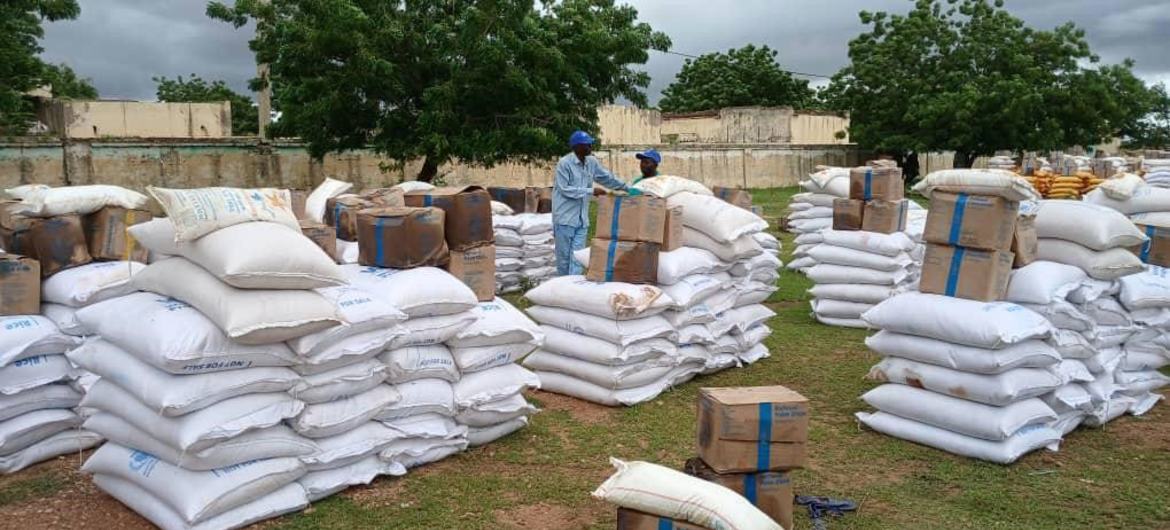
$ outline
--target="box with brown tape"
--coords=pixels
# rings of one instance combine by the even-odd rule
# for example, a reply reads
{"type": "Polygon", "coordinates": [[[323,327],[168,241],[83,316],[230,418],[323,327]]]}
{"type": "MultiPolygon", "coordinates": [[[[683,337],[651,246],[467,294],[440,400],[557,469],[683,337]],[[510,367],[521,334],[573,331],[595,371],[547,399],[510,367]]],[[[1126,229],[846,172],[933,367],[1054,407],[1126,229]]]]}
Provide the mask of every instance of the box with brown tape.
{"type": "Polygon", "coordinates": [[[149,221],[154,217],[149,210],[136,210],[107,206],[83,218],[88,250],[94,260],[121,260],[147,263],[149,256],[149,251],[135,240],[127,230],[131,226],[149,221]]]}
{"type": "Polygon", "coordinates": [[[343,195],[327,199],[323,223],[334,228],[337,239],[348,241],[357,241],[357,219],[359,212],[366,209],[379,207],[373,201],[356,195],[343,195]]]}
{"type": "Polygon", "coordinates": [[[625,508],[617,508],[617,530],[711,530],[691,523],[654,515],[643,512],[625,508]]]}
{"type": "Polygon", "coordinates": [[[449,260],[449,252],[444,235],[445,215],[443,209],[433,208],[392,207],[362,210],[358,216],[359,264],[387,268],[410,268],[428,266],[445,266],[449,260]]]}
{"type": "Polygon", "coordinates": [[[598,282],[620,282],[636,284],[656,284],[660,245],[648,242],[622,241],[595,238],[591,244],[590,258],[586,274],[588,280],[598,282]]]}
{"type": "Polygon", "coordinates": [[[409,193],[405,197],[406,205],[410,207],[434,207],[442,209],[445,215],[445,235],[448,247],[452,250],[461,250],[494,243],[492,220],[490,204],[491,198],[486,190],[478,186],[436,188],[409,193]]]}
{"type": "Polygon", "coordinates": [[[794,502],[795,493],[789,473],[776,471],[722,474],[716,472],[699,458],[691,458],[685,463],[684,472],[688,474],[725,487],[741,495],[784,528],[793,528],[794,502]]]}

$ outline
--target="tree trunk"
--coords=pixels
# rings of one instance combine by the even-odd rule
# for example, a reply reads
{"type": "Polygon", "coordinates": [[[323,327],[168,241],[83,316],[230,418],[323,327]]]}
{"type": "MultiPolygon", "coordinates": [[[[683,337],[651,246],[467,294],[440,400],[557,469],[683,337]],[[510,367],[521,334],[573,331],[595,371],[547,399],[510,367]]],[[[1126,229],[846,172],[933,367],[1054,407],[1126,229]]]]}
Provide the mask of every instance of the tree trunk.
{"type": "Polygon", "coordinates": [[[977,153],[962,151],[956,151],[954,155],[953,166],[955,168],[971,168],[978,155],[977,153]]]}
{"type": "Polygon", "coordinates": [[[417,176],[417,180],[422,182],[431,183],[435,178],[437,176],[439,165],[435,158],[429,155],[424,158],[424,162],[417,176]]]}

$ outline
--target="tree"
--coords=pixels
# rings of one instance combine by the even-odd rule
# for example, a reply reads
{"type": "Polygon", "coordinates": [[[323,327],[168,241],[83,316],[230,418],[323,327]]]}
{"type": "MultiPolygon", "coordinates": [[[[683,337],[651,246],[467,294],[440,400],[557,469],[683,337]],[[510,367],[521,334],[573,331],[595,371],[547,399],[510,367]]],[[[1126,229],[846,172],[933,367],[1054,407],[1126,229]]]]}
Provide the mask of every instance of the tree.
{"type": "Polygon", "coordinates": [[[87,78],[80,78],[69,66],[64,64],[59,65],[45,64],[44,79],[47,84],[51,85],[53,97],[87,100],[93,100],[99,97],[98,91],[92,84],[91,80],[87,78]]]}
{"type": "Polygon", "coordinates": [[[6,0],[0,3],[0,132],[7,134],[19,134],[25,132],[32,118],[32,106],[24,94],[45,83],[45,65],[38,56],[43,51],[38,42],[43,36],[42,22],[77,18],[80,13],[80,8],[76,0],[6,0]]]}
{"type": "Polygon", "coordinates": [[[1130,149],[1143,149],[1170,150],[1170,96],[1164,83],[1151,87],[1150,94],[1152,101],[1152,110],[1131,129],[1124,134],[1123,147],[1130,149]]]}
{"type": "Polygon", "coordinates": [[[780,67],[776,60],[777,52],[766,46],[748,45],[742,48],[730,50],[726,53],[715,53],[705,54],[695,59],[687,59],[674,82],[663,91],[664,96],[658,106],[667,112],[692,112],[738,106],[789,106],[797,108],[808,108],[815,103],[815,92],[806,80],[798,79],[780,67]]]}
{"type": "Polygon", "coordinates": [[[179,76],[172,80],[165,77],[156,77],[152,78],[157,84],[156,95],[160,102],[214,102],[229,101],[231,105],[232,127],[233,135],[258,134],[259,120],[258,111],[249,97],[235,92],[222,80],[209,82],[192,73],[187,79],[179,76]]]}
{"type": "Polygon", "coordinates": [[[851,112],[851,137],[864,146],[904,157],[918,152],[954,150],[956,167],[969,167],[977,156],[994,154],[997,150],[1052,150],[1096,144],[1132,127],[1147,111],[1141,107],[1148,101],[1147,89],[1131,72],[1132,63],[1097,67],[1099,59],[1092,54],[1082,31],[1069,23],[1046,32],[1031,28],[1005,10],[1001,0],[918,0],[907,15],[861,12],[861,21],[872,27],[849,43],[850,64],[839,71],[826,95],[832,105],[851,112]]]}
{"type": "Polygon", "coordinates": [[[236,0],[234,7],[211,1],[207,14],[240,27],[251,19],[257,22],[257,37],[250,43],[258,61],[270,64],[274,98],[283,114],[273,133],[298,135],[307,142],[310,153],[318,158],[328,152],[368,147],[401,163],[422,158],[419,180],[433,180],[441,163],[454,159],[487,167],[506,160],[544,160],[567,150],[566,140],[573,129],[597,130],[597,105],[623,98],[643,105],[650,76],[633,68],[648,61],[648,49],[667,49],[670,39],[637,20],[636,9],[606,0],[542,0],[539,7],[531,0],[415,0],[408,2],[369,0],[236,0]]]}

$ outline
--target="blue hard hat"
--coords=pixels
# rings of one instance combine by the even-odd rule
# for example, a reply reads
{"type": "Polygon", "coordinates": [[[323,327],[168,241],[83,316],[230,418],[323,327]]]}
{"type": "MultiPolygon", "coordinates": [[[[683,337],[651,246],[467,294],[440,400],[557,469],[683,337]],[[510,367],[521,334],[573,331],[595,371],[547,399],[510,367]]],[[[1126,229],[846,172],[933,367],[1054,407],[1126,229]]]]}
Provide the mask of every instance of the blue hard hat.
{"type": "Polygon", "coordinates": [[[584,131],[578,130],[571,135],[569,142],[570,148],[583,144],[588,145],[593,145],[595,142],[594,138],[584,131]]]}
{"type": "Polygon", "coordinates": [[[662,158],[660,154],[654,149],[650,149],[642,153],[639,153],[634,156],[638,159],[641,160],[645,159],[654,162],[656,165],[661,164],[662,158]]]}

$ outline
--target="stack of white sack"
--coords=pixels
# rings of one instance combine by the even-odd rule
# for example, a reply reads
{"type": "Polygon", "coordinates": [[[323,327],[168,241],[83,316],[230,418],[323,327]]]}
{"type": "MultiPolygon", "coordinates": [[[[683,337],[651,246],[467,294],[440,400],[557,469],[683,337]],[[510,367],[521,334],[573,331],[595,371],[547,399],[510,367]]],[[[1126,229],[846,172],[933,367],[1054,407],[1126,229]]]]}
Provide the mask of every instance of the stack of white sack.
{"type": "Polygon", "coordinates": [[[1143,180],[1136,175],[1128,174],[1116,179],[1108,180],[1097,189],[1085,196],[1084,201],[1109,208],[1125,214],[1134,223],[1151,228],[1155,227],[1170,228],[1170,185],[1158,186],[1143,180]]]}
{"type": "Polygon", "coordinates": [[[538,410],[522,395],[523,390],[539,388],[540,382],[537,376],[517,363],[544,343],[544,334],[538,325],[505,300],[498,298],[492,301],[478,303],[470,312],[479,317],[475,323],[460,329],[456,335],[445,341],[461,379],[454,385],[454,407],[456,422],[467,429],[468,445],[472,447],[484,445],[517,431],[528,425],[528,417],[538,410]]]}
{"type": "Polygon", "coordinates": [[[1142,167],[1145,172],[1143,176],[1146,183],[1152,186],[1162,188],[1170,188],[1170,159],[1146,159],[1142,161],[1142,167]]]}
{"type": "Polygon", "coordinates": [[[868,327],[860,316],[880,302],[904,292],[916,290],[925,247],[904,233],[881,234],[872,232],[827,230],[819,234],[824,240],[807,251],[807,258],[815,263],[804,271],[807,277],[816,284],[808,291],[812,298],[810,303],[817,321],[827,325],[860,328],[868,327]]]}
{"type": "Polygon", "coordinates": [[[591,282],[582,276],[564,276],[555,278],[528,292],[525,296],[534,304],[527,313],[540,324],[545,338],[543,346],[523,360],[524,366],[536,372],[542,389],[610,406],[632,405],[651,400],[674,385],[687,381],[706,367],[707,355],[705,351],[682,351],[676,344],[679,335],[663,313],[675,303],[658,287],[614,282],[606,283],[591,282]]]}
{"type": "Polygon", "coordinates": [[[803,192],[793,196],[788,206],[788,223],[787,230],[797,234],[796,245],[807,245],[821,242],[816,236],[820,231],[832,228],[833,216],[833,199],[849,197],[850,186],[849,173],[851,168],[818,166],[818,171],[809,175],[808,180],[799,182],[803,192]]]}
{"type": "Polygon", "coordinates": [[[502,215],[506,211],[511,211],[506,205],[493,201],[493,214],[492,218],[496,249],[496,279],[497,293],[509,293],[521,291],[525,285],[535,286],[556,275],[552,219],[552,214],[523,213],[502,215]]]}
{"type": "MultiPolygon", "coordinates": [[[[796,246],[793,251],[793,259],[786,265],[789,270],[799,271],[807,274],[810,269],[820,263],[816,255],[812,250],[826,241],[825,233],[833,230],[831,221],[828,226],[812,233],[799,233],[794,240],[796,246]]],[[[920,249],[916,253],[916,259],[920,264],[924,247],[920,245],[925,226],[928,211],[910,199],[908,203],[906,227],[904,231],[896,234],[903,234],[913,241],[919,244],[920,249]]],[[[877,233],[871,233],[877,235],[885,235],[877,233]]]]}
{"type": "Polygon", "coordinates": [[[1134,398],[1140,403],[1160,400],[1162,396],[1151,393],[1170,384],[1170,379],[1159,370],[1170,364],[1170,269],[1152,266],[1145,272],[1120,279],[1119,301],[1129,311],[1137,329],[1125,342],[1125,356],[1117,373],[1115,381],[1122,394],[1134,398]]]}
{"type": "Polygon", "coordinates": [[[988,159],[987,166],[990,169],[998,169],[1002,170],[1015,171],[1017,168],[1014,158],[1010,156],[1006,156],[998,155],[999,156],[994,156],[988,159]]]}
{"type": "MultiPolygon", "coordinates": [[[[349,426],[320,420],[332,401],[307,403],[333,391],[329,398],[341,398],[339,379],[326,391],[298,372],[304,366],[319,366],[325,355],[339,355],[331,343],[301,355],[291,347],[301,338],[325,336],[356,325],[342,320],[354,317],[320,292],[346,284],[340,269],[321,249],[303,236],[280,190],[205,189],[201,190],[152,190],[170,217],[130,227],[131,235],[154,254],[174,256],[151,264],[133,278],[133,285],[144,292],[106,300],[77,312],[83,328],[95,334],[69,356],[79,365],[99,376],[81,404],[96,411],[84,425],[110,440],[82,466],[100,488],[163,528],[213,527],[234,528],[303,508],[310,501],[302,481],[323,449],[310,435],[324,437],[327,429],[343,430],[349,426]]],[[[365,393],[344,400],[366,399],[365,393]]]]}
{"type": "Polygon", "coordinates": [[[1044,317],[1018,305],[1006,302],[983,302],[915,292],[892,297],[864,314],[863,319],[879,332],[865,340],[868,347],[885,358],[870,371],[868,378],[885,383],[861,397],[879,412],[856,414],[860,421],[876,431],[960,455],[1005,464],[1043,446],[1055,451],[1062,437],[1058,415],[1042,398],[1063,384],[1057,368],[1062,357],[1046,340],[1055,330],[1044,317]]]}

